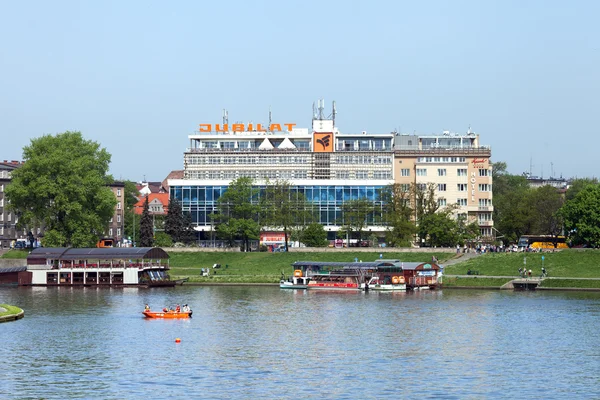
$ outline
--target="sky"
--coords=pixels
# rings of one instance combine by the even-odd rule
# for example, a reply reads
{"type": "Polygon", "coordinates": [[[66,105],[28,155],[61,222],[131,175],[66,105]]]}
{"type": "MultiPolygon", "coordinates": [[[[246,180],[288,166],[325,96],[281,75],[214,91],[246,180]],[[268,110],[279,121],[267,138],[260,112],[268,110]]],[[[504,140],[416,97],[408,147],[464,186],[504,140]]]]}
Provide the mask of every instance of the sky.
{"type": "Polygon", "coordinates": [[[296,123],[298,127],[310,128],[313,102],[324,98],[327,115],[334,99],[337,106],[336,124],[342,132],[441,134],[445,130],[464,133],[470,128],[480,135],[480,143],[492,147],[492,161],[505,161],[511,174],[526,172],[545,177],[598,177],[600,110],[600,1],[458,1],[336,1],[291,0],[285,1],[54,1],[0,1],[0,160],[22,160],[22,148],[40,136],[80,130],[86,140],[96,141],[112,155],[110,173],[117,179],[161,181],[173,170],[183,169],[183,153],[189,145],[188,137],[203,123],[221,123],[223,108],[229,111],[229,121],[268,122],[269,106],[275,123],[296,123]]]}

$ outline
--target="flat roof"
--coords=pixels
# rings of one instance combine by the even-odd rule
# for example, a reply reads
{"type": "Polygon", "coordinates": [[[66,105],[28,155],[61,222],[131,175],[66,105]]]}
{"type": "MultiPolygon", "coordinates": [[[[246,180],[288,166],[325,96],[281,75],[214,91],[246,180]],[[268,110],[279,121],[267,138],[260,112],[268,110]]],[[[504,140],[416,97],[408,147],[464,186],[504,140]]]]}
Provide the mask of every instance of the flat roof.
{"type": "Polygon", "coordinates": [[[162,248],[142,247],[114,247],[112,248],[36,248],[28,255],[27,260],[38,259],[77,260],[82,259],[168,259],[169,255],[162,248]]]}

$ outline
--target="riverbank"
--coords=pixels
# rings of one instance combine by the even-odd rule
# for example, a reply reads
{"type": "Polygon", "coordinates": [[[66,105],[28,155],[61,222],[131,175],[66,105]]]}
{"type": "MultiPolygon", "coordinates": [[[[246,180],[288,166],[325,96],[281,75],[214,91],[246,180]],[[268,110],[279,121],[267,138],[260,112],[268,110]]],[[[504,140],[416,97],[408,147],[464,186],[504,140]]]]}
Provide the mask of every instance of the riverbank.
{"type": "Polygon", "coordinates": [[[12,321],[20,319],[24,317],[24,311],[18,307],[13,306],[5,304],[0,304],[0,323],[3,322],[12,321]]]}

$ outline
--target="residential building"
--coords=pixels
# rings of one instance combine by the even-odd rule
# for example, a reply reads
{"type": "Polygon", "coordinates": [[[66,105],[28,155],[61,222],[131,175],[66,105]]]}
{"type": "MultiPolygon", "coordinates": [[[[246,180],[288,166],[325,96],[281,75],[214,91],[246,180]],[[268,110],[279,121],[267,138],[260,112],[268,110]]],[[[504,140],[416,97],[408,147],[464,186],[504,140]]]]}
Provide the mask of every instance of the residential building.
{"type": "Polygon", "coordinates": [[[434,183],[436,199],[441,207],[458,204],[456,214],[466,217],[468,223],[477,222],[479,226],[481,237],[493,238],[492,167],[490,162],[491,148],[480,144],[479,136],[469,130],[466,134],[451,133],[447,130],[440,135],[405,135],[397,134],[395,138],[394,153],[395,182],[407,188],[412,184],[425,187],[430,183],[434,183]]]}
{"type": "Polygon", "coordinates": [[[18,168],[23,164],[19,161],[11,161],[5,160],[0,163],[0,248],[9,248],[12,241],[21,238],[27,238],[27,230],[22,230],[18,231],[16,227],[18,220],[17,215],[7,207],[8,203],[7,199],[5,196],[5,189],[10,184],[12,171],[18,168]]]}
{"type": "Polygon", "coordinates": [[[114,211],[114,213],[109,222],[105,236],[113,239],[115,244],[119,243],[123,243],[123,240],[125,232],[125,191],[125,182],[116,181],[107,186],[109,186],[116,198],[117,202],[114,211]]]}

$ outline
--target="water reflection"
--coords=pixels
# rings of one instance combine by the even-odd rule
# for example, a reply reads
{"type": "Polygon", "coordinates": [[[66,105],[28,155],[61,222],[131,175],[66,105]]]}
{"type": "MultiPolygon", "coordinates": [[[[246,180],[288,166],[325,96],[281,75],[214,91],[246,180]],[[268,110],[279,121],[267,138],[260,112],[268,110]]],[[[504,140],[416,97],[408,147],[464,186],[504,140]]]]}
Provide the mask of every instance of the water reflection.
{"type": "Polygon", "coordinates": [[[178,397],[229,398],[398,398],[412,396],[443,398],[493,398],[520,397],[557,398],[569,394],[576,397],[595,397],[598,385],[600,293],[539,292],[519,293],[500,291],[449,291],[406,293],[348,293],[283,290],[273,287],[183,287],[169,289],[105,288],[22,288],[0,289],[0,302],[18,305],[27,311],[24,320],[0,325],[1,356],[5,363],[5,375],[0,386],[1,398],[137,398],[178,397]],[[183,302],[192,305],[194,316],[191,320],[145,320],[140,313],[146,302],[154,309],[183,302]]]}

